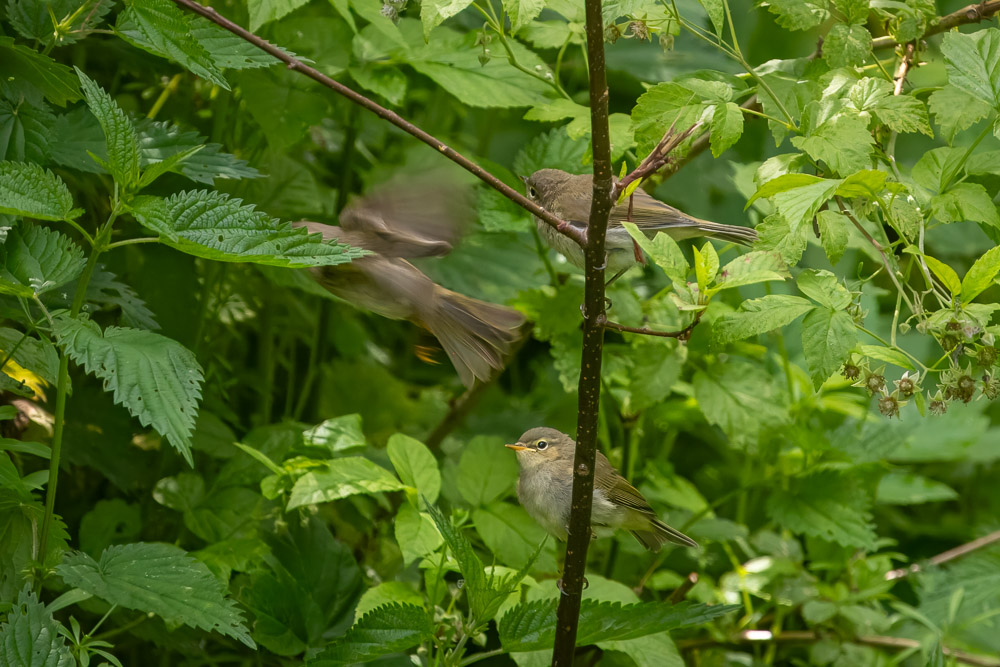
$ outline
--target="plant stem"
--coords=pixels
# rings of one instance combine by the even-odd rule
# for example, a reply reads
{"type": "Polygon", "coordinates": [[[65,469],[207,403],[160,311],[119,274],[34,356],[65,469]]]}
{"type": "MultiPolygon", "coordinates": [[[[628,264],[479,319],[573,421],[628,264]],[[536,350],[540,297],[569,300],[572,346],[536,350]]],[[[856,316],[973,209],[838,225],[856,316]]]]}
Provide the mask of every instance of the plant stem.
{"type": "Polygon", "coordinates": [[[160,242],[160,237],[139,237],[141,238],[126,239],[109,244],[106,249],[108,250],[129,245],[149,243],[156,243],[160,242]]]}

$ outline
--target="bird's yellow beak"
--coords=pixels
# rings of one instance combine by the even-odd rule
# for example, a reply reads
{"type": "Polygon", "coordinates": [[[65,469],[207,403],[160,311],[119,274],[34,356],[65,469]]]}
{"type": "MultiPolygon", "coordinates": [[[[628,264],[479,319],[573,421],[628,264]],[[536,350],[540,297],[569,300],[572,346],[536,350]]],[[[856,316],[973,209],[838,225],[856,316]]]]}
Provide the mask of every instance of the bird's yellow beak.
{"type": "Polygon", "coordinates": [[[528,450],[531,448],[518,443],[516,444],[505,444],[506,447],[516,451],[521,451],[528,450]]]}

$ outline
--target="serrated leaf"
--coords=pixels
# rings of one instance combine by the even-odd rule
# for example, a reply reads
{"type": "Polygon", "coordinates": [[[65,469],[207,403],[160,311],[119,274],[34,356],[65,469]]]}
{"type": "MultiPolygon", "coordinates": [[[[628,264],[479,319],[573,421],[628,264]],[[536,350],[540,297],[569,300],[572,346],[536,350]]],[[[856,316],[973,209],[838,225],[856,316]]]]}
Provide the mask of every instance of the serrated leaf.
{"type": "Polygon", "coordinates": [[[7,239],[0,249],[0,291],[29,297],[42,294],[72,281],[79,275],[86,263],[82,249],[69,238],[49,228],[27,223],[22,223],[7,233],[7,239]]]}
{"type": "Polygon", "coordinates": [[[928,106],[942,132],[945,139],[951,144],[958,133],[970,127],[975,123],[984,118],[990,113],[990,105],[957,87],[949,84],[931,94],[928,99],[928,106]]]}
{"type": "Polygon", "coordinates": [[[836,23],[829,31],[824,39],[822,46],[822,54],[824,59],[832,68],[853,66],[861,64],[871,54],[872,46],[872,35],[864,25],[836,23]]]}
{"type": "Polygon", "coordinates": [[[801,259],[807,244],[807,233],[809,233],[807,226],[801,225],[793,231],[790,225],[781,215],[773,214],[768,216],[755,227],[758,234],[758,240],[754,245],[754,249],[777,252],[788,266],[794,266],[801,259]]]}
{"type": "Polygon", "coordinates": [[[776,385],[770,375],[755,365],[737,361],[731,361],[712,367],[707,371],[697,371],[693,379],[694,393],[698,405],[709,423],[719,425],[733,441],[741,443],[754,442],[761,431],[769,429],[788,420],[785,394],[776,385]]]}
{"type": "Polygon", "coordinates": [[[826,380],[842,366],[849,352],[856,344],[857,334],[853,320],[846,311],[817,308],[806,314],[802,324],[802,345],[814,387],[818,390],[826,380]]]}
{"type": "Polygon", "coordinates": [[[55,325],[59,346],[78,364],[103,381],[105,391],[112,391],[116,403],[123,406],[145,426],[151,426],[162,435],[192,464],[191,437],[201,396],[202,370],[194,355],[179,343],[169,338],[151,332],[111,326],[102,331],[95,322],[62,316],[56,318],[55,325]]]}
{"type": "Polygon", "coordinates": [[[793,295],[769,295],[758,299],[744,301],[737,312],[721,314],[713,323],[713,340],[719,345],[757,335],[785,326],[804,314],[814,309],[814,305],[807,300],[793,295]]]}
{"type": "Polygon", "coordinates": [[[214,630],[238,640],[250,648],[257,648],[235,603],[226,597],[227,587],[216,578],[204,564],[188,555],[184,550],[169,544],[141,543],[111,546],[103,551],[98,562],[82,552],[69,553],[56,571],[68,585],[81,589],[119,607],[158,614],[169,624],[181,624],[209,631],[214,630]]]}
{"type": "Polygon", "coordinates": [[[430,615],[423,607],[411,604],[396,603],[378,607],[368,612],[353,625],[345,636],[305,663],[309,667],[322,667],[347,664],[366,663],[380,656],[399,652],[419,644],[432,636],[434,629],[430,615]]]}
{"type": "Polygon", "coordinates": [[[99,25],[114,3],[109,0],[10,0],[7,4],[8,19],[18,32],[28,39],[37,40],[47,46],[65,46],[76,42],[84,38],[99,25]],[[60,24],[59,32],[55,30],[53,19],[60,24]]]}
{"type": "Polygon", "coordinates": [[[706,242],[700,251],[697,247],[693,247],[694,263],[696,277],[699,288],[702,292],[706,291],[708,286],[716,277],[719,267],[719,261],[718,256],[711,242],[706,242]]]}
{"type": "Polygon", "coordinates": [[[866,197],[870,199],[874,198],[885,189],[885,185],[888,174],[884,171],[870,169],[856,172],[847,176],[837,188],[836,194],[842,197],[866,197]]]}
{"type": "Polygon", "coordinates": [[[672,125],[679,128],[686,128],[698,121],[706,109],[701,97],[692,90],[676,82],[666,82],[652,87],[639,97],[631,113],[639,155],[645,155],[652,151],[672,125]]]}
{"type": "Polygon", "coordinates": [[[787,267],[780,254],[773,251],[754,251],[745,254],[729,262],[719,273],[715,285],[708,291],[713,292],[721,290],[768,281],[783,280],[789,276],[787,267]]]}
{"type": "Polygon", "coordinates": [[[995,109],[1000,109],[1000,29],[989,28],[969,34],[965,34],[954,31],[946,33],[940,47],[944,56],[950,84],[972,95],[995,109]]]}
{"type": "Polygon", "coordinates": [[[15,45],[12,37],[2,36],[0,40],[0,78],[10,90],[20,92],[36,104],[39,92],[52,103],[58,106],[65,107],[67,103],[80,99],[80,93],[77,78],[69,67],[57,62],[50,57],[23,45],[15,45]]]}
{"type": "Polygon", "coordinates": [[[221,150],[221,144],[213,143],[205,143],[206,139],[195,131],[186,131],[171,123],[142,120],[135,125],[138,134],[141,166],[144,168],[201,145],[201,150],[186,159],[179,168],[180,173],[197,182],[212,185],[216,179],[235,179],[258,178],[262,176],[255,168],[247,166],[247,162],[221,150]]]}
{"type": "Polygon", "coordinates": [[[847,307],[852,301],[852,295],[841,283],[833,273],[823,270],[808,269],[799,274],[796,280],[797,285],[800,290],[815,301],[829,309],[836,310],[841,310],[847,307]]]}
{"type": "Polygon", "coordinates": [[[545,7],[545,0],[504,0],[503,5],[504,9],[510,18],[511,26],[510,30],[511,34],[516,34],[519,30],[537,17],[545,7]]]}
{"type": "Polygon", "coordinates": [[[951,293],[954,297],[960,295],[962,290],[962,284],[955,270],[943,262],[929,255],[924,255],[924,259],[932,273],[940,280],[951,293]]]}
{"type": "Polygon", "coordinates": [[[977,259],[970,268],[961,282],[961,303],[968,303],[975,299],[979,294],[993,284],[994,279],[1000,270],[1000,246],[992,248],[977,259]]]}
{"type": "Polygon", "coordinates": [[[698,0],[703,7],[708,15],[715,30],[716,36],[721,39],[722,34],[726,24],[725,13],[725,6],[723,0],[698,0]]]}
{"type": "Polygon", "coordinates": [[[817,179],[813,177],[809,179],[793,178],[807,175],[801,174],[789,174],[774,180],[781,182],[767,189],[774,181],[767,182],[751,199],[748,204],[760,196],[769,196],[783,218],[788,222],[790,230],[794,233],[804,224],[809,223],[821,206],[833,196],[842,181],[838,179],[817,179]],[[781,189],[771,194],[760,194],[773,191],[776,187],[781,189]]]}
{"type": "Polygon", "coordinates": [[[34,105],[23,99],[16,104],[0,98],[0,160],[24,161],[45,164],[48,160],[50,144],[49,137],[49,130],[56,118],[44,103],[34,105]]]}
{"type": "Polygon", "coordinates": [[[829,210],[824,210],[817,213],[817,225],[819,229],[823,248],[831,265],[836,265],[840,260],[845,250],[849,239],[847,218],[841,213],[829,210]]]}
{"type": "Polygon", "coordinates": [[[927,107],[921,100],[911,95],[902,94],[900,95],[889,95],[879,100],[873,110],[877,118],[884,124],[892,130],[900,133],[919,132],[933,138],[933,133],[930,126],[927,107]]]}
{"type": "Polygon", "coordinates": [[[327,502],[357,494],[370,494],[405,489],[404,485],[386,469],[363,457],[344,457],[331,460],[327,463],[327,468],[308,472],[299,478],[293,486],[286,509],[290,510],[301,506],[327,502]]]}
{"type": "Polygon", "coordinates": [[[88,106],[100,124],[105,136],[110,173],[123,188],[130,189],[139,180],[139,156],[137,135],[131,122],[124,112],[111,97],[77,67],[76,71],[88,106]]]}
{"type": "Polygon", "coordinates": [[[657,233],[654,239],[649,239],[633,222],[622,222],[623,226],[644,252],[648,254],[655,264],[664,270],[666,274],[675,284],[684,285],[690,268],[680,248],[674,240],[666,233],[657,233]]]}
{"type": "MultiPolygon", "coordinates": [[[[665,602],[653,602],[629,604],[606,601],[599,602],[589,598],[582,600],[576,645],[582,646],[606,641],[631,639],[655,633],[703,624],[736,610],[739,605],[705,605],[685,601],[675,605],[665,602]]],[[[500,640],[505,650],[513,652],[542,650],[552,646],[555,636],[557,599],[545,599],[520,604],[505,613],[498,626],[500,640]]]]}
{"type": "Polygon", "coordinates": [[[34,373],[51,385],[57,384],[58,353],[51,342],[32,337],[23,332],[3,326],[0,330],[0,350],[4,351],[5,357],[8,353],[17,364],[34,373]]]}
{"type": "Polygon", "coordinates": [[[957,184],[944,193],[936,196],[931,201],[931,208],[934,216],[943,222],[952,222],[967,221],[980,222],[995,227],[1000,227],[1000,216],[997,212],[997,208],[985,187],[977,183],[962,182],[957,184]]]}
{"type": "Polygon", "coordinates": [[[132,287],[116,279],[115,275],[98,265],[95,269],[87,286],[86,299],[87,303],[118,308],[121,312],[121,324],[133,328],[155,330],[160,328],[152,312],[138,295],[132,287]]]}
{"type": "Polygon", "coordinates": [[[185,19],[190,26],[190,34],[207,52],[214,65],[219,68],[239,70],[269,67],[281,62],[272,55],[263,51],[241,37],[199,16],[185,15],[185,19]]]}
{"type": "Polygon", "coordinates": [[[206,49],[192,34],[192,28],[187,16],[175,5],[167,0],[129,0],[124,11],[118,15],[115,32],[129,43],[148,52],[173,61],[195,74],[229,91],[230,86],[206,49]]]}
{"type": "Polygon", "coordinates": [[[876,537],[869,511],[871,502],[859,479],[846,472],[831,470],[824,470],[819,472],[793,478],[786,489],[775,489],[768,500],[767,510],[770,517],[782,526],[794,532],[821,538],[846,546],[874,549],[876,537]]]}
{"type": "Polygon", "coordinates": [[[325,242],[320,234],[309,234],[305,228],[294,228],[287,223],[281,223],[237,199],[216,191],[184,191],[165,199],[149,196],[135,197],[130,210],[143,226],[159,234],[162,242],[188,254],[219,261],[248,262],[296,268],[340,264],[363,255],[363,251],[333,241],[325,242]]]}
{"type": "Polygon", "coordinates": [[[4,623],[0,625],[0,662],[7,667],[75,667],[77,663],[60,630],[60,624],[52,618],[52,614],[27,587],[18,594],[17,602],[12,604],[4,623]]]}
{"type": "Polygon", "coordinates": [[[491,503],[510,491],[517,476],[518,464],[511,451],[503,446],[504,441],[498,437],[484,436],[475,436],[464,447],[459,461],[457,489],[463,498],[474,507],[491,503]]]}
{"type": "Polygon", "coordinates": [[[404,484],[416,488],[419,495],[424,498],[430,503],[436,503],[441,487],[441,476],[436,459],[429,449],[421,442],[404,434],[398,433],[390,437],[387,446],[387,453],[397,473],[404,484]]]}
{"type": "Polygon", "coordinates": [[[712,117],[710,138],[710,142],[713,156],[718,157],[723,152],[737,142],[742,134],[744,121],[742,111],[737,103],[731,102],[717,105],[712,117]]]}
{"type": "Polygon", "coordinates": [[[776,21],[780,26],[789,30],[807,30],[818,26],[829,17],[828,3],[824,0],[771,0],[768,4],[768,10],[776,16],[776,21]]]}
{"type": "Polygon", "coordinates": [[[870,168],[871,164],[874,139],[868,131],[865,122],[855,116],[840,115],[823,123],[806,137],[792,137],[791,143],[802,150],[815,160],[824,161],[834,173],[844,175],[870,168]]]}
{"type": "Polygon", "coordinates": [[[0,214],[29,217],[42,220],[59,221],[76,218],[81,211],[73,209],[72,197],[65,183],[53,173],[34,163],[2,161],[0,165],[0,214]]]}
{"type": "Polygon", "coordinates": [[[204,146],[193,146],[183,151],[175,153],[163,160],[155,163],[144,169],[137,185],[138,190],[144,189],[161,176],[170,172],[175,172],[180,173],[184,162],[204,148],[204,146]]]}

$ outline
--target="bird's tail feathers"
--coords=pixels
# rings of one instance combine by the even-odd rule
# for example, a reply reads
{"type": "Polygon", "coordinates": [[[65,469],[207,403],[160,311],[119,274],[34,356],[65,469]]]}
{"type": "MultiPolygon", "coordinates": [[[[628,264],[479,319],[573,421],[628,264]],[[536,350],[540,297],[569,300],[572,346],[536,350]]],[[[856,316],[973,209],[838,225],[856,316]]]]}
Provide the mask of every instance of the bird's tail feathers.
{"type": "Polygon", "coordinates": [[[650,524],[651,530],[643,531],[639,531],[635,530],[631,531],[634,537],[648,550],[658,552],[664,543],[669,542],[682,546],[691,547],[697,547],[697,543],[689,537],[665,524],[658,519],[653,518],[650,524]]]}
{"type": "Polygon", "coordinates": [[[513,343],[521,337],[518,330],[524,321],[524,316],[515,310],[470,298],[438,286],[434,302],[436,311],[433,315],[422,318],[425,325],[439,340],[466,386],[471,386],[475,379],[487,380],[494,370],[502,369],[513,343]]]}
{"type": "Polygon", "coordinates": [[[735,225],[720,224],[712,222],[699,220],[698,225],[698,229],[706,236],[724,241],[737,243],[743,245],[752,245],[758,238],[757,232],[753,228],[735,225]]]}

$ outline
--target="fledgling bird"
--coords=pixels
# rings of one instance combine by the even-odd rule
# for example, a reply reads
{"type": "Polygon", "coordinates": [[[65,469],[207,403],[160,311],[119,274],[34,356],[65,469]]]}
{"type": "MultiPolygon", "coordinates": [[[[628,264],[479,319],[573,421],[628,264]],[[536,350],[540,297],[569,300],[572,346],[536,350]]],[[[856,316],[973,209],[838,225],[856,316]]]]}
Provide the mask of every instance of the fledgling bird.
{"type": "MultiPolygon", "coordinates": [[[[640,188],[633,192],[631,221],[651,239],[659,231],[664,231],[676,240],[705,236],[749,246],[758,238],[754,228],[710,222],[693,217],[652,197],[640,188]]],[[[575,175],[556,169],[543,169],[535,172],[525,180],[528,197],[554,215],[585,232],[588,226],[592,199],[593,178],[591,174],[575,175]]],[[[641,252],[622,224],[629,219],[629,199],[612,208],[606,238],[607,265],[606,272],[615,278],[629,268],[644,261],[641,252]]],[[[574,265],[584,268],[584,255],[582,249],[571,239],[560,233],[548,224],[536,218],[536,225],[541,235],[550,246],[562,254],[574,265]]]]}
{"type": "MultiPolygon", "coordinates": [[[[560,540],[566,540],[570,515],[574,459],[576,442],[566,434],[551,428],[539,427],[528,430],[514,443],[505,446],[516,451],[520,472],[517,484],[517,496],[524,509],[549,533],[560,540]]],[[[695,541],[660,521],[642,494],[619,474],[604,455],[597,452],[591,524],[596,536],[609,535],[619,529],[627,529],[648,550],[656,552],[668,541],[682,546],[697,547],[695,541]]]]}
{"type": "Polygon", "coordinates": [[[494,370],[502,369],[512,344],[519,339],[524,316],[515,310],[468,297],[440,286],[404,258],[440,256],[448,253],[460,232],[463,220],[469,213],[456,196],[440,187],[418,188],[412,184],[382,191],[353,202],[339,216],[340,227],[304,220],[294,225],[373,253],[348,263],[309,269],[317,282],[337,296],[359,307],[391,319],[405,319],[428,330],[438,339],[465,385],[470,387],[476,379],[487,380],[494,370]]]}

